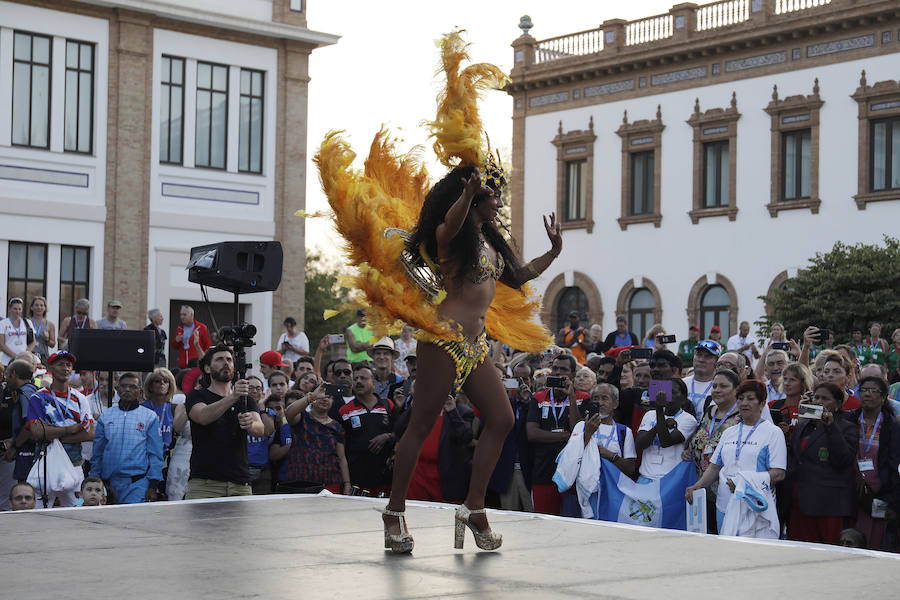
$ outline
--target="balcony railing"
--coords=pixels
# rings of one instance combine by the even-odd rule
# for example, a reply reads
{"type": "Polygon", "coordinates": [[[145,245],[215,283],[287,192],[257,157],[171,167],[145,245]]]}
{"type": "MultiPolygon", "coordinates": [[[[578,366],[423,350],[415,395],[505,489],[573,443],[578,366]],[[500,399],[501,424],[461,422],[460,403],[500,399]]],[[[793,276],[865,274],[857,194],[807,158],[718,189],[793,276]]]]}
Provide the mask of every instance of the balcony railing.
{"type": "Polygon", "coordinates": [[[663,14],[634,21],[627,23],[625,27],[625,45],[634,45],[658,41],[669,38],[673,35],[673,16],[670,14],[663,14]]]}
{"type": "Polygon", "coordinates": [[[747,21],[750,17],[750,0],[725,0],[698,7],[696,13],[696,31],[706,31],[733,25],[747,21]]]}
{"type": "Polygon", "coordinates": [[[783,14],[805,10],[831,4],[832,0],[776,0],[775,5],[775,14],[783,14]]]}
{"type": "Polygon", "coordinates": [[[535,53],[535,63],[544,63],[572,56],[581,56],[596,53],[603,50],[603,36],[602,29],[597,28],[544,40],[538,43],[535,53]]]}
{"type": "Polygon", "coordinates": [[[676,5],[667,13],[631,21],[609,20],[597,28],[538,41],[525,42],[533,50],[526,60],[527,64],[544,64],[572,57],[588,55],[604,52],[616,52],[624,48],[646,44],[679,42],[694,38],[699,35],[730,27],[750,27],[767,22],[772,19],[792,19],[795,12],[808,11],[805,16],[830,5],[856,6],[868,3],[877,3],[877,0],[719,0],[700,6],[685,4],[676,5]]]}

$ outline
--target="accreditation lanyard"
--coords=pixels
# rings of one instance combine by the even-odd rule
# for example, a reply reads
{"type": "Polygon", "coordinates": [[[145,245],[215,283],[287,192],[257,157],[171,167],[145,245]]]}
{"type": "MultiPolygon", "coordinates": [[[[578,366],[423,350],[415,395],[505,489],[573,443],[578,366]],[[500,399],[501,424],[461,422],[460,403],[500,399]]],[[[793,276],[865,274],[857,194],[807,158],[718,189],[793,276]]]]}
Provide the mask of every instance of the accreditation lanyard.
{"type": "Polygon", "coordinates": [[[735,457],[735,461],[736,465],[738,464],[740,455],[744,444],[746,444],[759,426],[763,421],[763,419],[759,419],[753,427],[748,435],[746,439],[742,439],[743,422],[739,423],[738,437],[738,441],[736,449],[735,457]]]}
{"type": "Polygon", "coordinates": [[[782,392],[777,392],[771,382],[770,380],[766,382],[767,391],[769,396],[773,396],[775,400],[779,399],[786,398],[786,394],[782,392]]]}
{"type": "MultiPolygon", "coordinates": [[[[882,420],[883,413],[879,412],[870,436],[866,440],[864,448],[864,455],[869,452],[882,420]]],[[[861,411],[859,418],[860,430],[860,442],[865,438],[865,423],[863,415],[861,411]]]]}
{"type": "Polygon", "coordinates": [[[55,407],[63,419],[63,421],[68,420],[69,416],[68,415],[69,406],[71,398],[71,388],[67,388],[67,395],[65,403],[63,408],[60,407],[56,394],[52,389],[48,390],[51,396],[55,407]]]}
{"type": "Polygon", "coordinates": [[[552,389],[549,396],[551,401],[550,410],[552,413],[556,424],[556,428],[559,429],[559,419],[562,415],[565,409],[568,405],[568,397],[559,407],[558,413],[555,399],[552,389]]]}
{"type": "Polygon", "coordinates": [[[736,402],[723,417],[719,422],[715,417],[713,417],[708,432],[708,437],[711,439],[716,432],[723,426],[725,422],[732,414],[736,410],[736,402]]]}
{"type": "MultiPolygon", "coordinates": [[[[713,382],[714,381],[710,381],[706,389],[703,393],[704,398],[709,395],[713,382]]],[[[691,401],[695,396],[695,379],[692,379],[691,384],[691,401]]]]}
{"type": "MultiPolygon", "coordinates": [[[[617,433],[615,424],[610,425],[611,429],[609,434],[605,436],[602,440],[598,431],[595,431],[592,437],[596,439],[599,445],[604,448],[609,449],[609,445],[612,440],[617,433]]],[[[620,451],[624,451],[621,448],[620,451]]]]}

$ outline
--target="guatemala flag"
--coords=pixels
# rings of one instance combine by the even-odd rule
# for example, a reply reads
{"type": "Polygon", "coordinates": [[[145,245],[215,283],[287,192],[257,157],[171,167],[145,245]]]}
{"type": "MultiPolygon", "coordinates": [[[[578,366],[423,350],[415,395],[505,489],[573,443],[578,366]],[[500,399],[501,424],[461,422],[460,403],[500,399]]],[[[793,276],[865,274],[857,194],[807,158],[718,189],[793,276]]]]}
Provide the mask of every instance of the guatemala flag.
{"type": "Polygon", "coordinates": [[[651,527],[686,530],[686,514],[685,489],[696,482],[696,471],[692,462],[682,461],[662,478],[655,480],[641,476],[637,482],[633,481],[606,459],[602,459],[600,490],[591,497],[591,503],[594,508],[594,519],[651,527]]]}

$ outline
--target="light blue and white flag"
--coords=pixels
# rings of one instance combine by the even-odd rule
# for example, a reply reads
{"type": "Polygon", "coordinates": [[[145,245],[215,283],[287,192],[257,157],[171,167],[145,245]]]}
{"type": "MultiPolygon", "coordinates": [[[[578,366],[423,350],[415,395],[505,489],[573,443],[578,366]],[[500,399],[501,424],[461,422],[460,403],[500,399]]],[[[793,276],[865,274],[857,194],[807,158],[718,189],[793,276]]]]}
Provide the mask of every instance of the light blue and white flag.
{"type": "Polygon", "coordinates": [[[625,475],[606,459],[602,459],[600,490],[590,499],[594,509],[595,519],[643,526],[686,530],[685,489],[696,482],[696,472],[692,462],[682,461],[661,479],[649,479],[642,476],[635,482],[625,475]]]}

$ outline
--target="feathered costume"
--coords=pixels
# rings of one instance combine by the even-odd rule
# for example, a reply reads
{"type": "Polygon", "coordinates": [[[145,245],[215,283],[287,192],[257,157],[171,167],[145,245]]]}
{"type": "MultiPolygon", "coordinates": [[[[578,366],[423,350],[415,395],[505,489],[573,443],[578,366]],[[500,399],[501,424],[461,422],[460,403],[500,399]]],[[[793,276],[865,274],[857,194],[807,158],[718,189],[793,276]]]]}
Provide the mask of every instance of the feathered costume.
{"type": "MultiPolygon", "coordinates": [[[[416,224],[430,184],[416,150],[404,155],[397,154],[394,140],[383,129],[374,138],[362,172],[350,168],[355,154],[337,132],[329,132],[315,158],[324,192],[333,211],[336,228],[346,241],[350,263],[359,268],[351,284],[361,291],[368,306],[367,320],[378,336],[385,335],[401,322],[421,330],[419,338],[442,346],[457,363],[457,386],[484,357],[486,346],[482,335],[475,341],[465,340],[458,325],[439,318],[437,308],[446,293],[441,288],[440,272],[422,248],[420,254],[424,261],[407,250],[405,243],[416,224]]],[[[459,72],[460,63],[467,58],[466,45],[457,31],[444,36],[441,42],[442,68],[447,80],[446,89],[441,93],[436,119],[426,124],[435,140],[434,149],[441,163],[449,167],[465,164],[479,165],[484,178],[503,178],[482,138],[482,126],[476,103],[482,89],[500,86],[506,78],[499,68],[487,63],[473,64],[459,72]]],[[[486,316],[486,330],[488,334],[512,347],[537,353],[553,343],[549,333],[535,318],[540,305],[527,285],[518,290],[497,282],[495,295],[486,316]]]]}

